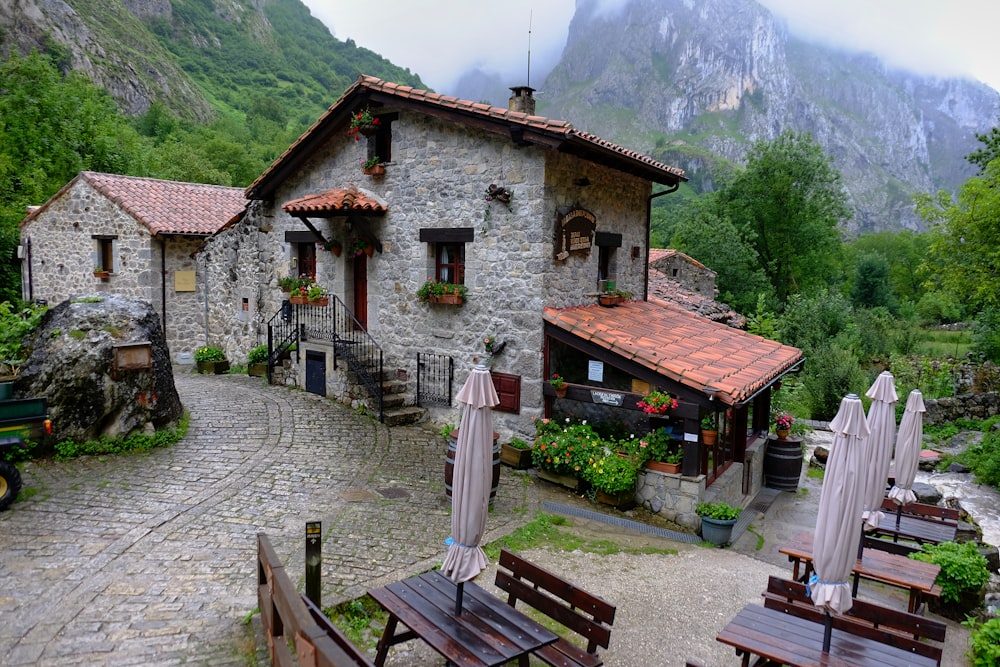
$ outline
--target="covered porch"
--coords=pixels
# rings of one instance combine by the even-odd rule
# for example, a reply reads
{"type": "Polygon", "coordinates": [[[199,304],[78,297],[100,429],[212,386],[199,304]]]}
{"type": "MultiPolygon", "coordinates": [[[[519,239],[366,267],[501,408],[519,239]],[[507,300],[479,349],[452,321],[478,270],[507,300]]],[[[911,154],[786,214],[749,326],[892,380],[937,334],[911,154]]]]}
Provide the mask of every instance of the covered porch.
{"type": "Polygon", "coordinates": [[[684,455],[680,475],[640,474],[638,497],[650,509],[676,521],[678,516],[693,513],[693,503],[709,498],[740,506],[762,486],[763,451],[770,426],[771,395],[784,375],[799,368],[803,360],[801,350],[708,320],[663,300],[631,301],[615,307],[587,306],[558,309],[546,308],[543,315],[545,324],[544,357],[546,379],[557,373],[569,384],[565,396],[560,398],[547,382],[544,387],[546,417],[554,418],[571,417],[619,424],[624,433],[643,434],[666,423],[673,425],[674,437],[682,440],[684,455]],[[670,393],[679,403],[667,416],[647,415],[636,403],[652,390],[670,393]],[[714,444],[704,442],[702,423],[715,423],[719,436],[714,444]],[[658,485],[657,497],[644,498],[643,484],[658,485]]]}

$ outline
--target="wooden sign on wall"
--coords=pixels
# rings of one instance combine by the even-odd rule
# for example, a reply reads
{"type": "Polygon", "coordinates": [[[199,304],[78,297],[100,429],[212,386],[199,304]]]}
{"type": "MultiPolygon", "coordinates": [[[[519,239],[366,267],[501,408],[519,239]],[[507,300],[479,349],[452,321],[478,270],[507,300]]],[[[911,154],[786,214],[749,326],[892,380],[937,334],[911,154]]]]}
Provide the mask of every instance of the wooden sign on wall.
{"type": "Polygon", "coordinates": [[[175,271],[174,275],[175,287],[175,292],[191,292],[196,291],[196,271],[175,271]]]}
{"type": "Polygon", "coordinates": [[[594,239],[596,228],[596,218],[593,213],[581,208],[577,208],[558,216],[555,246],[555,260],[565,260],[572,254],[588,255],[594,244],[594,239]]]}

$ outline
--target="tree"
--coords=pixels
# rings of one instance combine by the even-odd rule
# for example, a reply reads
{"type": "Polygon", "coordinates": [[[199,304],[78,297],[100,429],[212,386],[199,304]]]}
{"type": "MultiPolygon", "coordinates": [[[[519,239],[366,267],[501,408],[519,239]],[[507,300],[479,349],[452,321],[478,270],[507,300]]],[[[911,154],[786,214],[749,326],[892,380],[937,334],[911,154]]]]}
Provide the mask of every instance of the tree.
{"type": "Polygon", "coordinates": [[[851,300],[854,306],[866,308],[884,307],[891,311],[895,311],[895,300],[889,286],[889,262],[884,256],[878,253],[866,253],[859,256],[855,269],[855,274],[851,289],[851,300]]]}
{"type": "Polygon", "coordinates": [[[1000,306],[1000,255],[996,252],[1000,244],[1000,159],[988,163],[984,175],[971,178],[962,185],[956,198],[945,192],[918,197],[917,209],[922,218],[932,225],[929,261],[936,262],[938,267],[936,277],[946,292],[963,296],[963,300],[976,312],[984,308],[1000,306]]]}
{"type": "Polygon", "coordinates": [[[975,133],[976,139],[982,143],[984,146],[966,156],[966,160],[979,168],[979,174],[982,175],[986,173],[986,169],[988,164],[1000,156],[1000,128],[994,127],[987,133],[975,133]]]}
{"type": "Polygon", "coordinates": [[[822,287],[837,273],[840,242],[836,225],[850,217],[846,194],[842,187],[840,174],[832,167],[830,159],[810,135],[786,131],[774,140],[757,142],[749,150],[747,168],[721,193],[722,207],[731,221],[753,245],[759,258],[760,267],[768,278],[779,301],[783,303],[789,295],[822,287]]]}

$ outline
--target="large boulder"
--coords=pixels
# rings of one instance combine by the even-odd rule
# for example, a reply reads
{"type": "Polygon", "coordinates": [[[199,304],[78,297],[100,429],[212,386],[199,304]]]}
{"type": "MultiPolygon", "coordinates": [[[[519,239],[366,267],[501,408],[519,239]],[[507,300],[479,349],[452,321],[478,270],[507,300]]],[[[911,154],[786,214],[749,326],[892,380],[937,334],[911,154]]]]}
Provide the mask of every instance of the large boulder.
{"type": "Polygon", "coordinates": [[[55,441],[70,439],[79,442],[98,439],[102,435],[112,437],[127,435],[136,431],[148,433],[173,424],[180,418],[183,409],[173,379],[169,353],[159,316],[148,302],[112,294],[102,293],[63,302],[48,311],[26,343],[30,352],[15,386],[15,393],[20,396],[47,397],[55,441]],[[149,341],[151,348],[152,368],[113,369],[117,346],[149,341]]]}

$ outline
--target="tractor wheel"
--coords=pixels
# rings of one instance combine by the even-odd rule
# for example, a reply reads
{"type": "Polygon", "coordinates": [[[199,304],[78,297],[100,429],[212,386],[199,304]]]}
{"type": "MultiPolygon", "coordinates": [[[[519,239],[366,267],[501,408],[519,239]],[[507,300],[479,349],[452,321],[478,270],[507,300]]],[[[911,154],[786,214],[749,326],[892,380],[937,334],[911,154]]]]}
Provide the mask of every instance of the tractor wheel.
{"type": "Polygon", "coordinates": [[[21,474],[14,464],[7,462],[0,461],[0,510],[2,510],[15,501],[22,485],[21,474]]]}

